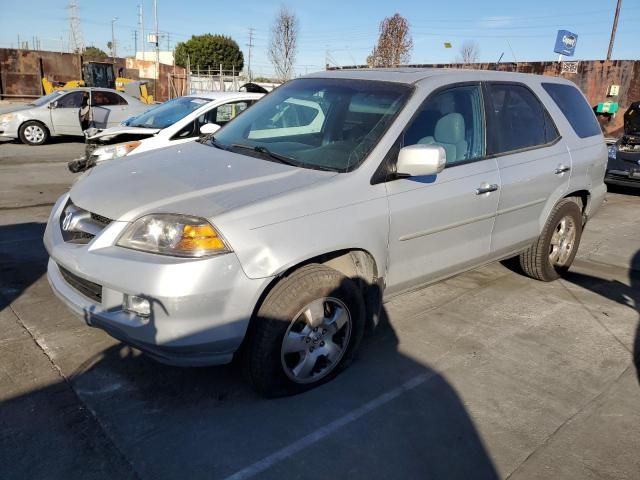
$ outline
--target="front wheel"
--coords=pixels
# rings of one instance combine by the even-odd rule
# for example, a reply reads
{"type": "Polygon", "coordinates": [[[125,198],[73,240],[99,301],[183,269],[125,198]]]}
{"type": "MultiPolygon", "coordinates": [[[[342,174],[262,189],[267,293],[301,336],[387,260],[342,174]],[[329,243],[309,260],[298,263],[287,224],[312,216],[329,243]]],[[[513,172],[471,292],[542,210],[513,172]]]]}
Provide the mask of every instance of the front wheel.
{"type": "Polygon", "coordinates": [[[27,121],[19,128],[19,136],[22,143],[29,145],[41,145],[45,143],[49,136],[49,131],[43,124],[37,121],[27,121]]]}
{"type": "Polygon", "coordinates": [[[334,377],[350,363],[354,356],[363,334],[365,321],[365,309],[361,293],[356,284],[336,270],[317,264],[312,264],[301,268],[279,282],[266,297],[253,321],[247,344],[246,357],[247,370],[251,383],[258,392],[270,397],[296,394],[324,383],[334,377]]]}
{"type": "Polygon", "coordinates": [[[563,199],[553,208],[542,232],[537,241],[527,250],[520,255],[520,266],[527,275],[533,278],[544,281],[551,281],[558,278],[569,269],[577,253],[582,232],[582,219],[581,210],[577,203],[569,199],[563,199]]]}

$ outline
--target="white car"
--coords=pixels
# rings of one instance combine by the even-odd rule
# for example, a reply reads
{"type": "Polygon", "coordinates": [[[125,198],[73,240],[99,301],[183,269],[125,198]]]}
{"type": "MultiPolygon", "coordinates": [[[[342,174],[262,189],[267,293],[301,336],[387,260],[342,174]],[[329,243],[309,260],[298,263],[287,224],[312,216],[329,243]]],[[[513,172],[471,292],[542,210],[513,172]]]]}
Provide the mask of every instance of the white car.
{"type": "Polygon", "coordinates": [[[203,134],[212,133],[259,100],[265,94],[244,92],[212,92],[174,98],[122,123],[122,125],[106,129],[88,138],[89,142],[98,146],[90,152],[89,156],[69,163],[69,169],[74,172],[85,170],[101,162],[128,155],[133,155],[196,140],[203,134]]]}

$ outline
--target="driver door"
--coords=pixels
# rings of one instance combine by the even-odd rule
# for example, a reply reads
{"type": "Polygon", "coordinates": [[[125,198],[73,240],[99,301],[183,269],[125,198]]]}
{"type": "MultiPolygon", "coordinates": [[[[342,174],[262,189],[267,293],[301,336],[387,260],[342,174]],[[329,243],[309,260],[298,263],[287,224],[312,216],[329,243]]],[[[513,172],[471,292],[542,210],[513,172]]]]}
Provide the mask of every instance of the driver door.
{"type": "Polygon", "coordinates": [[[56,134],[82,136],[83,134],[80,124],[79,116],[79,112],[84,91],[74,91],[62,96],[56,101],[51,103],[49,107],[50,108],[51,124],[56,134]]]}
{"type": "Polygon", "coordinates": [[[485,118],[480,84],[469,84],[437,91],[426,100],[399,140],[400,146],[420,144],[435,144],[443,147],[446,153],[445,169],[436,175],[421,177],[396,178],[386,183],[390,210],[389,266],[387,278],[387,294],[392,295],[446,277],[477,265],[487,259],[490,253],[491,239],[499,198],[500,178],[496,159],[485,157],[485,118]]]}

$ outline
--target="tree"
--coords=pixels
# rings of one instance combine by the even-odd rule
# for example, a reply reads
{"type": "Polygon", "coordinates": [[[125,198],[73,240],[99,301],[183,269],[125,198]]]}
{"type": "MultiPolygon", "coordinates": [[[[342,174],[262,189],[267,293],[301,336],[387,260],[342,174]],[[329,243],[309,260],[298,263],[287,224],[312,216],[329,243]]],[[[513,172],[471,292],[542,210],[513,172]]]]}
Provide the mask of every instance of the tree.
{"type": "Polygon", "coordinates": [[[479,55],[479,46],[477,42],[468,40],[463,43],[460,49],[459,54],[456,58],[456,62],[466,65],[477,62],[479,55]]]}
{"type": "Polygon", "coordinates": [[[102,60],[108,58],[108,54],[96,46],[90,46],[85,48],[84,52],[82,52],[83,56],[88,59],[102,60]]]}
{"type": "Polygon", "coordinates": [[[413,47],[413,43],[407,19],[396,13],[391,17],[387,17],[380,23],[378,43],[371,53],[367,58],[367,64],[372,67],[395,67],[410,60],[410,53],[413,47]]]}
{"type": "Polygon", "coordinates": [[[244,65],[244,60],[242,52],[236,42],[230,37],[222,35],[205,34],[203,35],[192,36],[190,40],[178,43],[175,49],[175,64],[184,67],[189,63],[192,69],[208,70],[209,68],[218,73],[221,64],[224,71],[231,71],[235,69],[236,74],[239,74],[244,65]]]}
{"type": "Polygon", "coordinates": [[[299,31],[299,24],[297,16],[285,6],[281,6],[271,30],[271,38],[268,50],[268,55],[270,60],[273,65],[278,80],[283,82],[292,78],[294,71],[294,65],[297,53],[297,39],[299,31]]]}

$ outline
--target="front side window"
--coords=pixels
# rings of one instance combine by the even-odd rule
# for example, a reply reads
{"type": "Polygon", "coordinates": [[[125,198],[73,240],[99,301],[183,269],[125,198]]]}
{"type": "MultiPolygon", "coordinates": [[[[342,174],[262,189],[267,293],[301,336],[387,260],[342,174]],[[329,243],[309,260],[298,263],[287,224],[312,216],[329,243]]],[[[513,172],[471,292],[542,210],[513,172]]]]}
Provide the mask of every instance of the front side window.
{"type": "Polygon", "coordinates": [[[432,144],[442,146],[446,153],[446,166],[481,158],[485,155],[484,115],[483,111],[481,89],[480,85],[467,85],[448,89],[438,92],[427,99],[414,118],[405,133],[402,146],[408,146],[418,144],[432,144]]]}
{"type": "Polygon", "coordinates": [[[224,125],[233,119],[242,112],[248,108],[250,104],[249,101],[239,101],[220,105],[210,112],[207,113],[205,117],[206,121],[202,123],[215,123],[221,126],[224,125]]]}
{"type": "Polygon", "coordinates": [[[57,100],[56,108],[80,108],[82,103],[83,91],[75,91],[77,92],[72,92],[64,96],[57,100]]]}
{"type": "Polygon", "coordinates": [[[236,119],[216,133],[215,140],[235,152],[274,161],[281,160],[301,167],[332,170],[342,172],[353,170],[363,161],[391,124],[413,90],[409,85],[363,80],[341,79],[298,79],[290,82],[275,90],[236,119]]]}
{"type": "Polygon", "coordinates": [[[577,88],[570,85],[551,83],[542,83],[543,88],[551,97],[560,109],[567,119],[575,132],[580,138],[584,138],[601,134],[601,130],[594,113],[591,108],[577,88]]]}
{"type": "Polygon", "coordinates": [[[492,83],[488,85],[493,110],[490,135],[493,141],[490,153],[497,154],[549,144],[559,137],[558,132],[550,117],[537,97],[527,88],[521,85],[492,83]]]}
{"type": "Polygon", "coordinates": [[[210,99],[191,97],[178,97],[150,109],[138,116],[128,122],[128,126],[147,128],[162,129],[170,126],[211,101],[210,99]]]}

